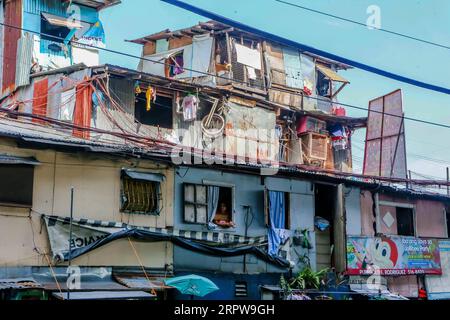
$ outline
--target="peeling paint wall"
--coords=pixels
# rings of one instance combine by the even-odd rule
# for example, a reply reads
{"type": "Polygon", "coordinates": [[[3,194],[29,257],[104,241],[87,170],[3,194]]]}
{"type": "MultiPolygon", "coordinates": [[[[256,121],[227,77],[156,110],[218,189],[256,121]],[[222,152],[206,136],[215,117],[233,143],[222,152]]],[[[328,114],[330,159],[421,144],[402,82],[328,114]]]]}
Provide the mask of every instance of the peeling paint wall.
{"type": "MultiPolygon", "coordinates": [[[[0,206],[0,266],[46,266],[47,262],[43,255],[39,255],[34,248],[41,253],[49,252],[48,236],[38,213],[50,215],[68,216],[70,209],[70,187],[75,187],[74,206],[74,217],[92,219],[123,222],[133,225],[159,227],[163,228],[173,226],[172,206],[173,188],[173,171],[155,163],[142,160],[123,160],[109,156],[80,153],[65,153],[46,150],[18,149],[14,140],[2,139],[0,143],[0,153],[27,157],[34,156],[42,163],[35,167],[34,176],[33,206],[31,216],[29,209],[0,206]],[[124,214],[120,212],[120,172],[123,167],[127,168],[132,167],[146,171],[162,173],[167,177],[162,184],[163,210],[159,216],[124,214]]],[[[73,263],[88,266],[138,266],[139,262],[127,240],[116,241],[76,259],[73,263]]],[[[138,252],[146,267],[160,268],[172,263],[172,244],[163,242],[157,243],[134,242],[138,252]]]]}

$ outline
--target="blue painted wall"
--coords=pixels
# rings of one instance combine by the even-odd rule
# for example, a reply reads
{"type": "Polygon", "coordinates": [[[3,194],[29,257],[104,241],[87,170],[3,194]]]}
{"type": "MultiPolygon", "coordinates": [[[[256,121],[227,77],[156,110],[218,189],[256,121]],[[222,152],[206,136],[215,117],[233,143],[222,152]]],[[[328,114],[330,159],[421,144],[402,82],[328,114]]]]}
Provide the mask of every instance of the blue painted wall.
{"type": "MultiPolygon", "coordinates": [[[[280,274],[266,274],[238,275],[210,272],[197,272],[196,274],[203,276],[211,280],[219,287],[218,291],[209,294],[202,298],[197,297],[193,297],[193,300],[261,300],[260,287],[262,284],[269,285],[278,285],[280,280],[280,274]],[[245,282],[247,283],[247,287],[248,297],[235,297],[235,285],[236,281],[245,282]]],[[[175,292],[174,298],[178,300],[190,300],[191,296],[187,295],[183,295],[177,292],[175,292]]],[[[181,272],[176,274],[176,276],[181,276],[191,274],[188,272],[181,272]]]]}
{"type": "MultiPolygon", "coordinates": [[[[69,17],[70,15],[67,11],[68,6],[60,0],[24,0],[23,11],[23,27],[30,29],[34,31],[40,31],[40,20],[42,12],[48,13],[64,17],[69,17]]],[[[97,10],[93,8],[88,7],[81,5],[77,5],[80,10],[80,17],[81,21],[89,23],[94,23],[99,19],[99,14],[97,10]]]]}
{"type": "MultiPolygon", "coordinates": [[[[216,170],[180,167],[177,171],[174,189],[174,226],[178,229],[197,231],[208,231],[207,226],[185,223],[183,217],[183,183],[202,184],[204,180],[235,185],[235,206],[234,221],[237,226],[234,230],[223,229],[223,232],[228,232],[239,235],[245,235],[245,214],[244,205],[251,205],[254,216],[253,223],[249,226],[248,236],[262,236],[267,234],[267,229],[265,225],[264,208],[264,189],[287,192],[291,192],[291,204],[294,200],[296,204],[291,206],[291,229],[305,229],[314,230],[314,191],[310,182],[305,181],[272,177],[266,177],[263,181],[260,176],[254,175],[228,172],[216,170]]],[[[207,271],[216,271],[240,274],[244,273],[244,256],[222,258],[200,254],[175,246],[174,251],[174,267],[176,271],[198,270],[207,271]]],[[[246,273],[280,273],[286,270],[267,263],[251,255],[246,255],[246,273]]],[[[315,253],[312,249],[309,256],[315,266],[315,253]]],[[[302,249],[297,248],[301,254],[307,253],[302,249]]],[[[315,237],[312,233],[312,242],[315,237]]]]}
{"type": "Polygon", "coordinates": [[[360,202],[361,192],[360,188],[352,187],[346,187],[344,190],[345,201],[346,215],[346,234],[349,235],[357,236],[361,235],[362,231],[361,212],[360,202]]]}

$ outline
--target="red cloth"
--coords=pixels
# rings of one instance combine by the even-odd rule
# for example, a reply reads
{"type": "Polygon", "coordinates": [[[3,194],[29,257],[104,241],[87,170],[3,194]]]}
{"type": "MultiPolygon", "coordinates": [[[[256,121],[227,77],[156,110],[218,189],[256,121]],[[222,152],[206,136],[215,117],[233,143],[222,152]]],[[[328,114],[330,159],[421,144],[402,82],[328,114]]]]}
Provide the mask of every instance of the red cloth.
{"type": "Polygon", "coordinates": [[[418,297],[422,299],[426,299],[427,297],[427,293],[425,289],[419,289],[418,296],[418,297]]]}
{"type": "MultiPolygon", "coordinates": [[[[74,112],[74,117],[73,124],[85,128],[90,128],[92,112],[92,89],[89,83],[85,83],[77,86],[76,91],[76,100],[74,112]]],[[[72,133],[74,137],[86,139],[90,139],[90,131],[74,128],[72,133]]]]}

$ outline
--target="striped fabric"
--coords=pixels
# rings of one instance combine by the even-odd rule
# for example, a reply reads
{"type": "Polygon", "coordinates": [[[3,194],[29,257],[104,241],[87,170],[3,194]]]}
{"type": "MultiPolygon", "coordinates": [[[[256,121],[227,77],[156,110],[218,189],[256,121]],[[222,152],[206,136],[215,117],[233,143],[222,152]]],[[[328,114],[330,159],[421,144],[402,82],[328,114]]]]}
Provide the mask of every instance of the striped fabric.
{"type": "MultiPolygon", "coordinates": [[[[220,245],[238,246],[253,245],[266,245],[268,242],[268,235],[256,237],[248,237],[226,233],[220,232],[208,232],[204,231],[202,232],[172,229],[149,227],[142,227],[134,226],[119,222],[106,221],[86,219],[81,219],[73,218],[73,226],[96,228],[127,229],[139,229],[151,232],[176,236],[177,237],[220,245]]],[[[64,225],[70,225],[70,217],[64,217],[42,215],[42,218],[46,219],[49,227],[59,224],[64,225]]]]}

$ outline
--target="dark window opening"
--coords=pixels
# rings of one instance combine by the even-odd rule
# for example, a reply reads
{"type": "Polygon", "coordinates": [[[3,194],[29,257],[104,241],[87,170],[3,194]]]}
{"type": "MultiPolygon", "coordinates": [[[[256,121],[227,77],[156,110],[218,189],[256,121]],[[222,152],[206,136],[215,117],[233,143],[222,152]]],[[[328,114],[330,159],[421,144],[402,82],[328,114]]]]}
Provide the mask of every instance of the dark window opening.
{"type": "Polygon", "coordinates": [[[219,187],[219,196],[217,208],[213,221],[216,225],[227,228],[235,226],[233,222],[233,213],[232,188],[224,187],[219,187]]]}
{"type": "Polygon", "coordinates": [[[413,209],[407,208],[398,207],[396,208],[397,226],[397,234],[401,236],[413,236],[415,235],[414,230],[414,216],[413,209]]]}
{"type": "Polygon", "coordinates": [[[321,72],[317,72],[317,87],[316,85],[318,95],[320,96],[327,97],[331,97],[330,88],[331,90],[331,81],[324,76],[321,72]]]}
{"type": "Polygon", "coordinates": [[[175,55],[171,56],[168,60],[168,68],[169,66],[168,73],[168,77],[172,78],[176,76],[185,72],[184,67],[184,58],[183,51],[181,51],[181,52],[175,55]]]}
{"type": "MultiPolygon", "coordinates": [[[[283,228],[286,229],[290,229],[290,193],[286,192],[283,192],[284,196],[284,213],[285,217],[284,221],[285,221],[283,228]]],[[[266,225],[270,227],[270,223],[271,219],[270,214],[271,207],[270,198],[270,192],[271,191],[267,190],[266,195],[266,206],[265,211],[266,215],[265,219],[266,221],[266,225]]]]}
{"type": "Polygon", "coordinates": [[[13,205],[31,207],[32,205],[34,171],[34,167],[26,165],[0,165],[0,204],[13,205]]]}
{"type": "Polygon", "coordinates": [[[160,186],[159,182],[138,180],[123,176],[121,180],[122,184],[122,199],[121,212],[139,214],[159,214],[159,208],[160,186]]]}
{"type": "Polygon", "coordinates": [[[336,197],[337,195],[335,186],[322,184],[316,184],[315,187],[315,222],[314,220],[316,237],[315,241],[317,270],[323,270],[335,266],[336,256],[336,252],[333,251],[335,242],[334,236],[335,230],[334,222],[336,197]]]}
{"type": "Polygon", "coordinates": [[[447,207],[446,210],[446,219],[447,233],[447,237],[449,237],[450,239],[450,207],[447,207]]]}
{"type": "Polygon", "coordinates": [[[70,29],[66,27],[62,26],[53,25],[48,22],[44,17],[41,17],[41,39],[47,40],[60,43],[63,43],[65,38],[69,35],[70,31],[70,29]]]}
{"type": "Polygon", "coordinates": [[[173,98],[157,95],[155,101],[151,100],[150,103],[150,110],[148,110],[147,100],[145,92],[139,94],[136,98],[135,109],[135,119],[139,122],[145,125],[156,126],[169,129],[173,129],[173,98]]]}

